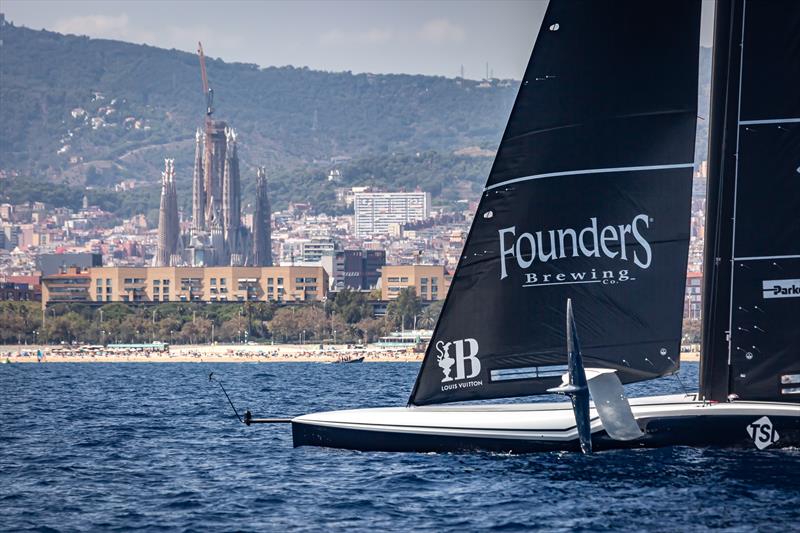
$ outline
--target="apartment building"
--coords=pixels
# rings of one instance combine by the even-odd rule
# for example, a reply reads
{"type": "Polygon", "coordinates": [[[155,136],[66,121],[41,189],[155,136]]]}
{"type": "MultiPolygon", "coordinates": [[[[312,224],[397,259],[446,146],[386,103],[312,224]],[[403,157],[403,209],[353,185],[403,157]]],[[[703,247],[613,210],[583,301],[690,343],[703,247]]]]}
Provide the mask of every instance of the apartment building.
{"type": "Polygon", "coordinates": [[[427,192],[354,192],[355,229],[356,236],[363,238],[378,234],[383,235],[388,235],[392,227],[396,228],[410,222],[420,221],[430,217],[431,195],[427,192]]]}
{"type": "Polygon", "coordinates": [[[410,287],[414,288],[417,296],[426,301],[444,300],[452,277],[447,275],[443,266],[437,265],[388,265],[381,268],[381,286],[382,300],[391,300],[396,298],[402,289],[410,287]]]}
{"type": "Polygon", "coordinates": [[[692,271],[687,273],[685,298],[684,303],[684,318],[695,321],[699,321],[702,316],[702,273],[692,271]]]}
{"type": "Polygon", "coordinates": [[[72,269],[66,273],[42,277],[42,306],[58,302],[86,302],[90,303],[123,302],[151,303],[156,302],[229,302],[262,301],[286,302],[321,301],[327,296],[328,275],[322,267],[292,266],[272,267],[102,267],[83,269],[72,269]]]}
{"type": "Polygon", "coordinates": [[[381,275],[380,271],[386,262],[386,250],[349,249],[335,252],[335,259],[333,267],[334,286],[337,291],[346,288],[357,290],[367,290],[376,286],[381,275]]]}

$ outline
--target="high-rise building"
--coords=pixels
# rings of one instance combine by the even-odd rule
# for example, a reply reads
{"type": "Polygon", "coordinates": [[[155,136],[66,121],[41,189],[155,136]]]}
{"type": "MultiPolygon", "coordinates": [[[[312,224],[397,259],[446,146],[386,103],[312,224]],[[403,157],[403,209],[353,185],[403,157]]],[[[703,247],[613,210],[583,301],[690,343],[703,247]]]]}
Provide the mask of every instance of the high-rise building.
{"type": "Polygon", "coordinates": [[[174,178],[174,159],[165,159],[165,170],[162,174],[162,185],[159,218],[157,251],[154,261],[154,266],[169,266],[179,261],[180,245],[180,232],[177,202],[177,196],[174,178]]]}
{"type": "Polygon", "coordinates": [[[357,237],[367,237],[377,234],[387,235],[393,225],[401,225],[430,218],[431,193],[425,192],[395,192],[391,193],[367,192],[355,192],[354,197],[355,219],[355,232],[357,237]]]}
{"type": "Polygon", "coordinates": [[[252,266],[272,266],[271,219],[271,208],[268,195],[268,186],[266,174],[264,167],[259,167],[257,172],[256,193],[255,207],[253,216],[252,231],[252,266]]]}

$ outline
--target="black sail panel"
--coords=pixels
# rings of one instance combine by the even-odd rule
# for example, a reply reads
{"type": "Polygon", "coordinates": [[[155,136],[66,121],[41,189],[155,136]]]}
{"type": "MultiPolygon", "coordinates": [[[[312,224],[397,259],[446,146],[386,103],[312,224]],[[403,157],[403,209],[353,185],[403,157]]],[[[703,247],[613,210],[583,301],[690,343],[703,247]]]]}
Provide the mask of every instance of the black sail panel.
{"type": "Polygon", "coordinates": [[[689,234],[690,203],[696,114],[700,2],[695,0],[653,2],[627,1],[609,2],[552,0],[548,9],[444,306],[409,402],[415,405],[538,394],[558,384],[566,362],[564,320],[567,298],[572,298],[586,365],[618,369],[623,382],[649,379],[677,370],[689,234]]]}
{"type": "Polygon", "coordinates": [[[743,3],[740,87],[738,116],[729,117],[731,121],[738,121],[734,179],[734,218],[732,259],[727,265],[731,270],[728,360],[730,365],[728,381],[730,392],[743,399],[760,400],[800,401],[800,2],[785,0],[748,0],[743,3]]]}

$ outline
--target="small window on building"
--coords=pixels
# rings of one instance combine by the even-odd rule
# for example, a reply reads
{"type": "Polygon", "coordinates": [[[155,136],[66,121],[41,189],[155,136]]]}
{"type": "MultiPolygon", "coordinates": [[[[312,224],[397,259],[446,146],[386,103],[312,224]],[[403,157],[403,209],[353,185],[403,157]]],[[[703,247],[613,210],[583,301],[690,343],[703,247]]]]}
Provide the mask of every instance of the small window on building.
{"type": "Polygon", "coordinates": [[[226,278],[220,278],[220,285],[226,285],[226,278]]]}
{"type": "Polygon", "coordinates": [[[216,282],[216,278],[210,278],[210,285],[216,286],[214,285],[218,284],[216,282]]]}

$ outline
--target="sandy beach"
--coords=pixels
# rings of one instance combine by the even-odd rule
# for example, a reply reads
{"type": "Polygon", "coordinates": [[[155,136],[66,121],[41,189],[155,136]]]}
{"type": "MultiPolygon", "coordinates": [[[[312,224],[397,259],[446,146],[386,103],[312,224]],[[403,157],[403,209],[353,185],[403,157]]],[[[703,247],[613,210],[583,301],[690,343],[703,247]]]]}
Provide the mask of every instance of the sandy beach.
{"type": "Polygon", "coordinates": [[[413,352],[403,348],[388,348],[371,345],[361,348],[356,348],[346,345],[324,345],[321,349],[319,344],[232,345],[216,344],[214,345],[173,345],[166,351],[150,351],[144,352],[135,350],[105,349],[101,347],[67,346],[5,346],[0,349],[0,361],[15,363],[35,363],[39,360],[37,353],[40,349],[42,353],[42,362],[61,363],[68,362],[144,362],[161,363],[176,362],[215,362],[219,363],[238,362],[248,363],[259,362],[314,362],[327,363],[364,357],[364,362],[417,362],[422,360],[422,354],[413,352]]]}
{"type": "MultiPolygon", "coordinates": [[[[23,363],[38,363],[37,353],[40,349],[43,355],[42,362],[58,363],[81,362],[98,362],[109,363],[120,362],[183,363],[190,362],[223,363],[240,362],[245,363],[264,362],[313,362],[326,363],[363,357],[365,362],[418,362],[422,360],[423,355],[403,348],[388,348],[371,345],[359,348],[346,345],[324,345],[321,350],[319,344],[231,345],[217,344],[213,345],[171,345],[168,351],[158,351],[142,352],[131,350],[115,350],[98,347],[68,346],[38,346],[32,345],[20,346],[4,345],[0,351],[0,362],[23,363]]],[[[685,362],[699,362],[699,352],[683,352],[680,359],[685,362]]]]}

